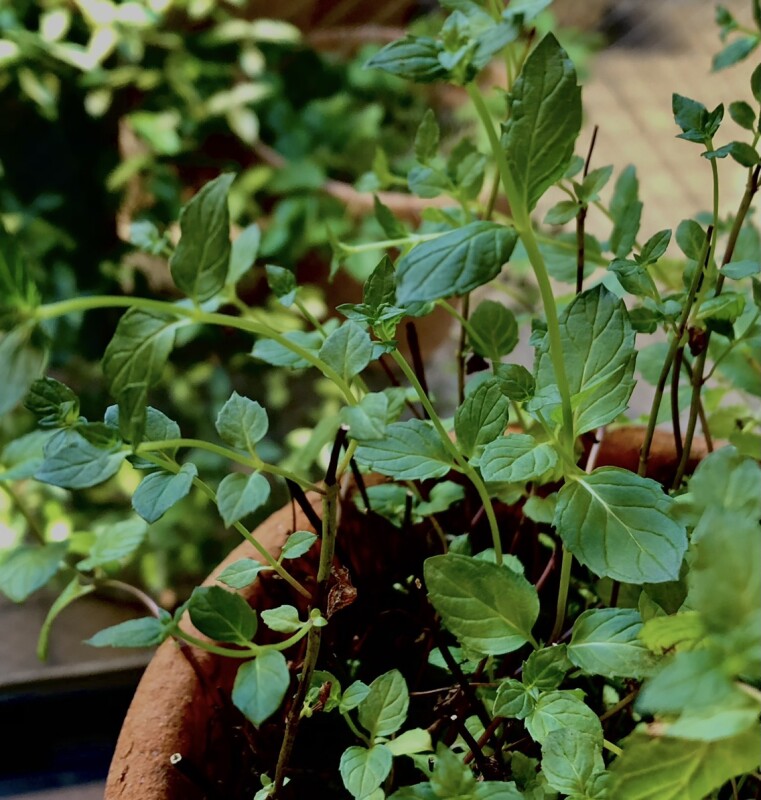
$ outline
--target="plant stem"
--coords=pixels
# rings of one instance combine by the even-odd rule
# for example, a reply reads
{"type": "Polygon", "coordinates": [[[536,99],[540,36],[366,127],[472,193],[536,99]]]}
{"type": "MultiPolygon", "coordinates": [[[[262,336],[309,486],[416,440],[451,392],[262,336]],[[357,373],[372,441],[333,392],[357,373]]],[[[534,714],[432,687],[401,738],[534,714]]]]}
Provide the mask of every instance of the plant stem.
{"type": "Polygon", "coordinates": [[[442,442],[453,458],[454,462],[453,467],[464,473],[469,479],[478,493],[483,504],[490,528],[496,563],[502,565],[503,557],[499,527],[488,491],[477,471],[473,468],[451,440],[432,404],[413,371],[402,355],[396,349],[390,354],[415,390],[431,421],[439,434],[442,442]]]}
{"type": "Polygon", "coordinates": [[[460,406],[464,402],[465,396],[466,359],[467,333],[466,325],[470,310],[470,293],[466,293],[462,299],[462,318],[458,342],[458,347],[456,356],[457,362],[458,403],[460,406]]]}
{"type": "Polygon", "coordinates": [[[681,434],[679,400],[679,386],[682,368],[684,353],[684,344],[677,349],[671,374],[671,410],[674,441],[677,458],[681,459],[683,450],[683,446],[681,434]]]}
{"type": "MultiPolygon", "coordinates": [[[[567,603],[573,559],[572,553],[563,545],[560,579],[557,598],[555,622],[548,642],[556,642],[562,631],[566,613],[567,603]]],[[[588,475],[594,470],[605,434],[605,428],[601,427],[595,432],[596,440],[591,449],[585,467],[585,471],[588,475]]]]}
{"type": "MultiPolygon", "coordinates": [[[[709,226],[699,261],[694,273],[676,330],[671,341],[670,346],[659,376],[649,417],[648,424],[639,459],[638,474],[642,477],[646,476],[648,460],[660,407],[666,383],[686,329],[692,306],[695,300],[710,254],[710,248],[714,230],[713,226],[709,226]]],[[[685,448],[689,454],[689,449],[685,448]]]]}
{"type": "Polygon", "coordinates": [[[612,743],[604,739],[603,744],[604,749],[606,749],[610,752],[619,757],[623,755],[624,750],[612,743]]]}
{"type": "MultiPolygon", "coordinates": [[[[338,456],[345,440],[346,433],[345,429],[341,429],[335,443],[326,477],[326,491],[323,497],[322,532],[320,556],[317,574],[317,585],[312,608],[317,608],[323,617],[327,618],[327,588],[331,573],[337,534],[339,485],[337,472],[338,456]]],[[[311,626],[307,636],[306,651],[297,690],[287,715],[285,732],[278,758],[272,796],[276,800],[281,794],[294,745],[305,698],[315,670],[320,650],[322,627],[311,626]]]]}
{"type": "MultiPolygon", "coordinates": [[[[588,210],[588,206],[586,202],[582,202],[576,218],[577,262],[576,287],[576,294],[580,294],[583,290],[583,286],[585,259],[585,222],[588,210]]],[[[583,170],[583,178],[587,177],[598,133],[599,126],[595,125],[593,131],[588,151],[583,170]]]]}
{"type": "Polygon", "coordinates": [[[260,654],[262,648],[252,644],[245,649],[238,650],[213,644],[186,632],[176,626],[172,632],[173,636],[182,640],[192,645],[211,653],[231,658],[249,659],[260,654]]]}
{"type": "Polygon", "coordinates": [[[5,492],[16,507],[25,521],[28,529],[32,536],[39,544],[44,545],[47,543],[45,537],[44,531],[28,507],[9,482],[0,482],[0,488],[5,492]]]}
{"type": "Polygon", "coordinates": [[[562,436],[564,444],[570,452],[573,448],[574,428],[570,389],[565,368],[557,309],[548,272],[536,240],[525,200],[520,197],[512,177],[507,160],[494,127],[487,107],[476,85],[472,83],[466,86],[470,97],[486,131],[514,219],[516,229],[522,240],[538,284],[546,318],[550,348],[550,355],[561,400],[563,424],[562,436]]]}
{"type": "Polygon", "coordinates": [[[34,311],[34,319],[42,321],[72,313],[98,309],[123,307],[170,315],[187,319],[195,323],[229,327],[271,339],[300,357],[318,369],[338,387],[350,405],[356,404],[356,400],[348,383],[333,369],[312,352],[292,341],[279,332],[262,322],[231,315],[204,311],[197,307],[187,307],[172,303],[142,298],[103,295],[77,298],[39,306],[34,311]]]}

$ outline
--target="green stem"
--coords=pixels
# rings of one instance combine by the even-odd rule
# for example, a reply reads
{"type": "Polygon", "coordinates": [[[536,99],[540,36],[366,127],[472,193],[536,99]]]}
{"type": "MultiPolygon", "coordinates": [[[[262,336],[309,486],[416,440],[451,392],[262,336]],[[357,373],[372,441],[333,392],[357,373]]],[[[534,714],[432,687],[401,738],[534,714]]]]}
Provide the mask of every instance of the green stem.
{"type": "Polygon", "coordinates": [[[344,243],[340,243],[340,248],[345,252],[352,254],[367,252],[384,249],[397,248],[410,244],[415,244],[436,239],[443,235],[442,231],[428,234],[414,234],[404,237],[370,242],[354,245],[344,243]]]}
{"type": "Polygon", "coordinates": [[[187,307],[172,303],[142,298],[102,295],[77,298],[39,306],[34,311],[35,320],[42,321],[73,313],[96,309],[121,307],[177,316],[199,324],[206,324],[233,328],[271,339],[300,357],[319,370],[338,387],[350,405],[357,404],[350,386],[338,373],[311,351],[302,347],[265,323],[246,318],[213,312],[206,312],[197,307],[187,307]]]}
{"type": "Polygon", "coordinates": [[[233,449],[211,443],[204,440],[189,438],[179,438],[177,439],[143,442],[138,446],[136,453],[141,454],[153,451],[173,450],[180,448],[188,448],[199,449],[216,454],[228,460],[261,472],[287,479],[299,484],[304,489],[322,494],[324,490],[320,487],[308,481],[302,479],[277,465],[268,464],[255,455],[247,456],[233,449]]]}
{"type": "Polygon", "coordinates": [[[421,385],[412,369],[404,358],[398,351],[394,350],[391,355],[417,394],[430,419],[437,431],[445,447],[454,459],[453,466],[467,476],[476,490],[484,506],[485,513],[489,524],[497,564],[502,564],[503,558],[500,533],[498,523],[488,491],[479,474],[460,452],[449,436],[431,402],[421,385]]]}
{"type": "Polygon", "coordinates": [[[692,307],[696,297],[701,280],[707,265],[714,230],[711,226],[707,232],[706,238],[686,297],[679,323],[671,341],[668,353],[662,367],[655,390],[646,432],[640,452],[638,474],[642,477],[646,476],[648,459],[666,383],[687,326],[692,307]]]}
{"type": "Polygon", "coordinates": [[[563,546],[559,589],[557,598],[555,622],[550,637],[550,642],[554,642],[560,636],[565,619],[567,603],[573,559],[572,553],[563,546]]]}
{"type": "Polygon", "coordinates": [[[211,653],[231,658],[249,659],[260,654],[262,650],[259,646],[251,644],[246,649],[238,650],[213,644],[190,634],[178,627],[174,627],[172,635],[188,643],[211,653]]]}
{"type": "Polygon", "coordinates": [[[565,446],[572,452],[574,439],[574,427],[570,388],[566,374],[557,308],[546,266],[535,237],[525,200],[521,198],[512,177],[507,159],[493,125],[488,109],[478,88],[472,83],[466,88],[487,133],[500,176],[513,214],[516,229],[522,240],[538,284],[546,318],[550,348],[550,355],[561,400],[563,424],[563,438],[565,446]]]}
{"type": "Polygon", "coordinates": [[[614,744],[609,741],[604,739],[603,744],[604,749],[606,749],[610,752],[619,757],[623,755],[623,749],[614,744]]]}
{"type": "Polygon", "coordinates": [[[372,743],[367,735],[360,731],[357,725],[356,725],[348,712],[343,712],[342,716],[352,733],[359,739],[369,748],[372,746],[372,743]]]}

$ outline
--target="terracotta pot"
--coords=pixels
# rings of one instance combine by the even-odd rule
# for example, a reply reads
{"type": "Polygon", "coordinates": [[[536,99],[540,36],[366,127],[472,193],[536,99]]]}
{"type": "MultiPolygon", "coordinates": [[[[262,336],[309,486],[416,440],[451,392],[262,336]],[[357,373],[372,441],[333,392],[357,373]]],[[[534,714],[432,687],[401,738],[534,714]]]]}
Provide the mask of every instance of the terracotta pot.
{"type": "MultiPolygon", "coordinates": [[[[245,750],[243,719],[228,700],[239,662],[169,641],[160,646],[142,678],[121,731],[107,781],[105,800],[196,800],[235,797],[222,781],[244,768],[239,751],[245,750]],[[176,767],[170,761],[176,753],[183,757],[176,767]]],[[[360,518],[350,503],[345,506],[341,529],[348,528],[352,576],[371,583],[374,575],[407,569],[410,560],[422,557],[420,551],[409,553],[409,543],[396,528],[383,532],[385,548],[380,553],[371,540],[363,542],[355,533],[367,533],[367,517],[360,518]]],[[[598,466],[612,465],[636,469],[645,428],[637,426],[609,430],[598,455],[598,466]]],[[[297,529],[313,530],[303,512],[288,505],[268,518],[253,534],[276,557],[290,532],[297,529]]],[[[253,608],[260,609],[282,602],[295,602],[280,579],[264,580],[260,578],[241,592],[253,608]]],[[[666,480],[677,464],[671,434],[657,430],[653,443],[649,476],[666,480]]],[[[205,581],[205,585],[214,584],[217,575],[229,564],[241,558],[259,558],[253,547],[246,542],[238,546],[205,581]]],[[[315,560],[296,560],[289,566],[308,587],[313,578],[315,560]]],[[[690,458],[690,472],[707,452],[704,441],[697,439],[690,458]]],[[[319,514],[319,498],[313,494],[309,499],[319,514]]],[[[200,636],[187,621],[187,629],[200,636]]],[[[275,754],[280,741],[274,741],[275,754]]]]}

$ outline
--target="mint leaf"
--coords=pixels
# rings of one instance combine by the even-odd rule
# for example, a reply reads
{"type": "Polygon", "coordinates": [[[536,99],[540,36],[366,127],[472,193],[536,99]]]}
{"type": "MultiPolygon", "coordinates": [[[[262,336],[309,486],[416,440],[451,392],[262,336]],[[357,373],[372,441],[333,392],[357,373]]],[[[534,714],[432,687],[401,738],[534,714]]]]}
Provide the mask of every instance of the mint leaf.
{"type": "Polygon", "coordinates": [[[414,145],[415,151],[415,155],[419,162],[424,164],[436,155],[438,149],[440,133],[438,124],[433,110],[429,108],[424,114],[416,133],[414,145]]]}
{"type": "Polygon", "coordinates": [[[188,324],[188,320],[178,320],[168,315],[130,309],[120,319],[113,337],[104,354],[102,365],[110,393],[119,403],[119,428],[124,438],[135,446],[143,440],[148,389],[157,384],[161,377],[166,363],[173,348],[177,329],[188,324]]]}
{"type": "Polygon", "coordinates": [[[656,482],[622,469],[607,467],[596,470],[589,475],[574,477],[560,490],[553,524],[568,549],[597,575],[635,584],[664,582],[677,579],[687,544],[685,528],[668,515],[673,502],[656,482]]]}
{"type": "Polygon", "coordinates": [[[355,452],[357,462],[382,474],[405,480],[432,478],[445,476],[452,469],[452,459],[431,422],[413,419],[405,422],[394,423],[388,426],[383,439],[371,441],[360,445],[355,452]]]}
{"type": "Polygon", "coordinates": [[[463,403],[456,411],[454,423],[458,444],[462,453],[470,457],[498,437],[502,437],[507,426],[509,414],[509,399],[504,396],[498,382],[493,379],[486,379],[467,395],[463,403]]]}
{"type": "Polygon", "coordinates": [[[553,34],[547,34],[526,60],[510,96],[510,117],[504,128],[502,143],[518,196],[517,201],[526,212],[531,211],[547,189],[562,177],[571,159],[581,124],[581,96],[573,64],[553,34]]]}
{"type": "Polygon", "coordinates": [[[37,330],[30,324],[23,324],[7,332],[0,331],[0,414],[4,414],[15,408],[27,394],[34,381],[40,377],[47,362],[47,348],[37,330]]]}
{"type": "Polygon", "coordinates": [[[239,233],[231,245],[229,263],[225,281],[226,285],[234,285],[246,274],[253,265],[257,256],[261,239],[261,232],[257,224],[251,224],[239,233]]]}
{"type": "Polygon", "coordinates": [[[281,558],[290,559],[297,558],[307,553],[317,539],[317,535],[308,531],[293,531],[288,537],[281,550],[281,558]]]}
{"type": "Polygon", "coordinates": [[[367,695],[358,706],[359,721],[368,732],[371,740],[378,736],[388,736],[396,732],[406,721],[409,702],[409,695],[405,679],[398,670],[392,670],[375,679],[370,685],[367,695]]]}
{"type": "MultiPolygon", "coordinates": [[[[120,445],[103,442],[107,446],[102,448],[88,440],[83,434],[86,430],[86,426],[81,426],[77,429],[63,429],[56,432],[44,445],[44,460],[35,474],[36,479],[53,485],[72,489],[87,488],[103,482],[114,475],[119,469],[127,454],[121,449],[120,445]]],[[[89,427],[101,423],[91,423],[89,427]]]]}
{"type": "Polygon", "coordinates": [[[152,647],[162,643],[169,635],[171,618],[167,615],[161,619],[150,617],[129,620],[100,631],[84,643],[94,647],[110,647],[139,648],[152,647]]]}
{"type": "Polygon", "coordinates": [[[0,310],[14,309],[18,307],[38,305],[39,299],[38,291],[31,279],[31,273],[18,247],[16,239],[8,233],[2,220],[0,220],[0,310]]]}
{"type": "Polygon", "coordinates": [[[347,321],[329,335],[325,340],[319,352],[319,357],[340,375],[347,382],[364,370],[373,357],[373,344],[367,332],[354,322],[347,321]]]}
{"type": "Polygon", "coordinates": [[[701,800],[733,777],[755,770],[758,766],[759,730],[755,729],[734,737],[712,742],[700,742],[666,737],[652,738],[642,733],[635,733],[624,741],[624,754],[612,764],[613,779],[609,795],[617,800],[701,800]]]}
{"type": "Polygon", "coordinates": [[[280,651],[267,650],[253,660],[245,663],[240,666],[236,675],[232,693],[233,703],[256,728],[280,707],[290,684],[290,674],[285,657],[280,651]]]}
{"type": "Polygon", "coordinates": [[[606,608],[586,610],[575,621],[572,637],[567,649],[568,657],[573,664],[592,675],[602,675],[608,677],[626,677],[640,679],[650,674],[655,666],[655,659],[639,637],[643,622],[637,609],[606,608]]]}
{"type": "Polygon", "coordinates": [[[205,635],[216,641],[243,644],[250,642],[256,632],[257,626],[256,613],[241,596],[217,586],[195,588],[187,604],[187,609],[194,626],[205,635]]]}
{"type": "Polygon", "coordinates": [[[403,78],[420,83],[428,83],[443,79],[447,76],[447,71],[441,64],[439,60],[439,54],[442,50],[441,44],[429,37],[406,36],[408,37],[388,44],[367,62],[367,67],[378,69],[403,78]]]}
{"type": "Polygon", "coordinates": [[[255,453],[255,446],[266,434],[269,424],[266,410],[257,402],[233,392],[220,411],[215,422],[215,426],[221,438],[233,447],[255,453]]]}
{"type": "Polygon", "coordinates": [[[114,523],[110,523],[100,526],[90,550],[88,557],[80,561],[76,566],[81,570],[91,570],[97,567],[128,558],[139,548],[145,538],[148,528],[144,520],[136,518],[131,518],[114,523]]]}
{"type": "Polygon", "coordinates": [[[298,611],[294,606],[288,605],[283,605],[276,608],[265,610],[261,612],[261,616],[262,620],[267,627],[274,631],[284,633],[292,633],[299,630],[304,627],[304,623],[300,620],[298,611]]]}
{"type": "Polygon", "coordinates": [[[187,495],[192,487],[193,479],[198,475],[196,466],[191,463],[185,463],[176,474],[162,471],[147,475],[141,482],[133,494],[132,507],[141,517],[149,523],[155,522],[168,510],[187,495]]]}
{"type": "Polygon", "coordinates": [[[605,767],[599,741],[593,736],[572,728],[567,730],[554,730],[548,734],[542,746],[542,771],[551,787],[564,794],[574,797],[588,797],[587,790],[595,776],[601,774],[605,767]]]}
{"type": "Polygon", "coordinates": [[[539,481],[550,473],[559,464],[556,449],[549,443],[538,443],[531,435],[510,433],[506,436],[501,436],[487,444],[479,460],[479,467],[485,480],[491,482],[524,483],[531,481],[539,481]]]}
{"type": "Polygon", "coordinates": [[[253,583],[260,571],[269,568],[267,566],[253,559],[245,558],[234,562],[228,566],[217,576],[217,580],[235,589],[241,589],[246,587],[253,583]]]}
{"type": "Polygon", "coordinates": [[[423,302],[464,294],[488,282],[496,276],[513,251],[517,237],[514,229],[490,222],[478,221],[447,233],[435,239],[419,243],[408,253],[400,259],[397,265],[397,302],[404,306],[414,302],[423,302]]]}
{"type": "Polygon", "coordinates": [[[40,427],[60,427],[77,422],[79,415],[79,400],[75,393],[66,385],[54,379],[46,377],[35,381],[32,385],[24,405],[38,417],[40,427]]]}
{"type": "Polygon", "coordinates": [[[382,439],[386,430],[389,402],[388,396],[379,392],[365,395],[358,405],[344,407],[341,411],[341,419],[349,428],[349,435],[354,439],[362,441],[382,439]]]}
{"type": "Polygon", "coordinates": [[[496,362],[503,356],[512,352],[518,343],[519,334],[517,321],[512,311],[500,303],[489,300],[485,300],[480,303],[471,316],[468,322],[470,344],[475,353],[496,362]]]}
{"type": "Polygon", "coordinates": [[[533,710],[536,700],[534,696],[523,682],[513,679],[508,679],[499,684],[493,707],[492,715],[510,718],[524,719],[533,710]]]}
{"type": "MultiPolygon", "coordinates": [[[[559,317],[567,377],[571,394],[576,435],[595,429],[614,420],[626,408],[634,386],[633,375],[636,357],[635,336],[624,303],[600,284],[576,297],[559,317]]],[[[554,369],[549,351],[549,337],[545,335],[537,349],[536,381],[541,388],[555,385],[554,369]]]]}
{"type": "Polygon", "coordinates": [[[68,549],[68,543],[62,542],[40,546],[23,546],[15,548],[0,565],[0,590],[13,602],[19,603],[25,600],[35,591],[48,583],[51,578],[58,572],[62,560],[68,549]]]}
{"type": "Polygon", "coordinates": [[[603,733],[600,721],[592,709],[571,690],[556,690],[542,695],[525,721],[526,728],[534,740],[542,745],[552,731],[576,731],[589,735],[602,746],[603,733]]]}
{"type": "MultiPolygon", "coordinates": [[[[274,366],[288,367],[294,369],[302,369],[311,366],[310,362],[306,360],[285,346],[273,340],[261,339],[256,342],[252,351],[252,356],[274,366]]],[[[317,356],[323,341],[322,335],[317,331],[291,331],[283,334],[283,338],[296,344],[317,356]]]]}
{"type": "Polygon", "coordinates": [[[446,626],[465,647],[486,655],[500,655],[517,649],[531,639],[531,630],[538,616],[539,604],[536,590],[526,579],[509,569],[466,556],[449,554],[427,559],[424,567],[425,581],[430,600],[446,626]]]}
{"type": "Polygon", "coordinates": [[[219,511],[226,526],[229,527],[247,515],[255,511],[267,502],[270,494],[270,485],[265,476],[259,473],[253,473],[248,475],[241,473],[234,473],[226,476],[220,483],[217,492],[217,502],[219,511]]]}
{"type": "Polygon", "coordinates": [[[568,657],[566,645],[561,644],[547,647],[534,651],[524,663],[522,679],[527,688],[536,689],[543,691],[555,690],[561,683],[565,675],[573,666],[568,657]]]}
{"type": "Polygon", "coordinates": [[[713,71],[718,71],[733,65],[746,58],[757,48],[761,39],[758,35],[737,38],[713,57],[712,64],[713,71]]]}
{"type": "Polygon", "coordinates": [[[228,273],[231,250],[229,235],[230,218],[227,202],[227,196],[235,175],[224,174],[205,185],[182,210],[179,219],[181,238],[170,260],[170,270],[175,283],[188,297],[197,302],[201,302],[214,296],[224,287],[228,273]]]}
{"type": "Polygon", "coordinates": [[[393,760],[393,754],[384,744],[378,744],[369,749],[357,746],[349,747],[341,756],[339,768],[344,786],[355,799],[360,800],[368,797],[379,788],[390,772],[393,760]]]}
{"type": "Polygon", "coordinates": [[[289,269],[270,264],[266,264],[265,268],[268,285],[283,306],[290,307],[295,299],[297,288],[297,284],[295,275],[293,271],[289,269]]]}
{"type": "Polygon", "coordinates": [[[614,226],[610,236],[609,248],[617,258],[624,258],[630,253],[635,241],[639,229],[643,205],[638,196],[639,185],[634,165],[628,165],[622,172],[617,180],[610,206],[610,211],[614,222],[614,226]]]}
{"type": "Polygon", "coordinates": [[[37,657],[42,661],[47,660],[49,638],[52,626],[54,622],[63,610],[73,603],[77,599],[93,592],[96,588],[94,583],[88,584],[80,584],[80,576],[75,576],[51,605],[40,630],[37,646],[37,657]]]}

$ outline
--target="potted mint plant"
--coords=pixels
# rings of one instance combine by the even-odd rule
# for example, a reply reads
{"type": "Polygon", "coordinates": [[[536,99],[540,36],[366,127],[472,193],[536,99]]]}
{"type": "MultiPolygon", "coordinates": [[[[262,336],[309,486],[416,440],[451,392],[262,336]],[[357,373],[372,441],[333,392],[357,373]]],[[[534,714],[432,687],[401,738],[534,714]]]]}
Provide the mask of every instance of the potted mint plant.
{"type": "MultiPolygon", "coordinates": [[[[131,504],[148,525],[193,492],[203,494],[246,542],[178,609],[163,609],[145,597],[150,615],[94,634],[93,646],[160,647],[127,720],[109,780],[107,798],[207,797],[504,798],[646,799],[759,797],[761,518],[758,413],[744,397],[758,395],[759,237],[750,213],[759,185],[760,66],[750,75],[751,102],[733,99],[727,111],[747,134],[726,142],[723,113],[675,93],[673,107],[678,134],[706,167],[709,215],[640,236],[641,205],[633,167],[618,175],[609,202],[601,200],[613,169],[574,154],[581,125],[581,93],[573,65],[554,35],[535,36],[534,19],[547,2],[489,3],[450,0],[439,36],[408,36],[382,49],[368,65],[414,81],[464,85],[484,131],[488,154],[468,138],[441,154],[436,118],[426,113],[417,132],[409,188],[420,196],[448,195],[453,203],[411,231],[378,201],[375,212],[387,238],[367,245],[380,253],[360,303],[341,306],[329,320],[311,314],[290,271],[264,266],[271,291],[302,327],[282,326],[238,300],[235,285],[257,254],[230,240],[227,194],[234,177],[222,174],[198,192],[180,215],[181,238],[168,263],[183,300],[174,303],[142,297],[92,296],[42,304],[10,235],[1,236],[3,407],[23,401],[40,419],[42,438],[11,443],[3,452],[4,480],[34,479],[75,490],[99,484],[126,468],[141,475],[131,504]],[[319,419],[325,458],[321,476],[268,462],[261,445],[268,432],[268,411],[254,399],[234,392],[218,411],[214,441],[187,438],[153,403],[177,339],[201,324],[249,333],[254,357],[284,370],[315,369],[340,401],[339,411],[319,419]],[[47,322],[62,315],[125,307],[103,359],[103,377],[115,401],[97,421],[81,417],[79,398],[66,385],[44,376],[47,322]],[[430,390],[415,333],[435,307],[457,318],[455,404],[449,412],[430,390]],[[531,318],[532,370],[514,360],[520,325],[511,308],[479,293],[520,262],[529,262],[542,302],[531,318]],[[294,500],[252,535],[244,523],[282,479],[294,500]],[[653,379],[651,408],[639,428],[625,418],[639,370],[653,379]],[[719,169],[744,170],[747,186],[737,209],[723,209],[717,189],[719,169]],[[485,97],[476,78],[493,58],[503,59],[510,83],[507,94],[485,97]],[[538,202],[555,187],[566,193],[547,213],[548,224],[575,226],[571,234],[549,235],[534,218],[538,202]],[[212,487],[190,454],[213,453],[236,467],[212,487]],[[602,242],[585,231],[586,216],[600,212],[610,216],[609,238],[602,242]],[[409,361],[398,350],[403,336],[409,342],[409,361]],[[510,212],[496,211],[500,193],[510,212]]],[[[59,611],[96,586],[104,570],[139,546],[142,527],[103,529],[84,558],[73,558],[65,541],[19,547],[0,566],[0,588],[18,600],[60,574],[67,582],[46,623],[42,643],[59,611]]],[[[759,34],[748,28],[719,65],[741,60],[758,44],[759,34]]],[[[725,37],[742,28],[722,11],[725,37]]],[[[337,259],[352,248],[336,242],[337,259]]]]}

